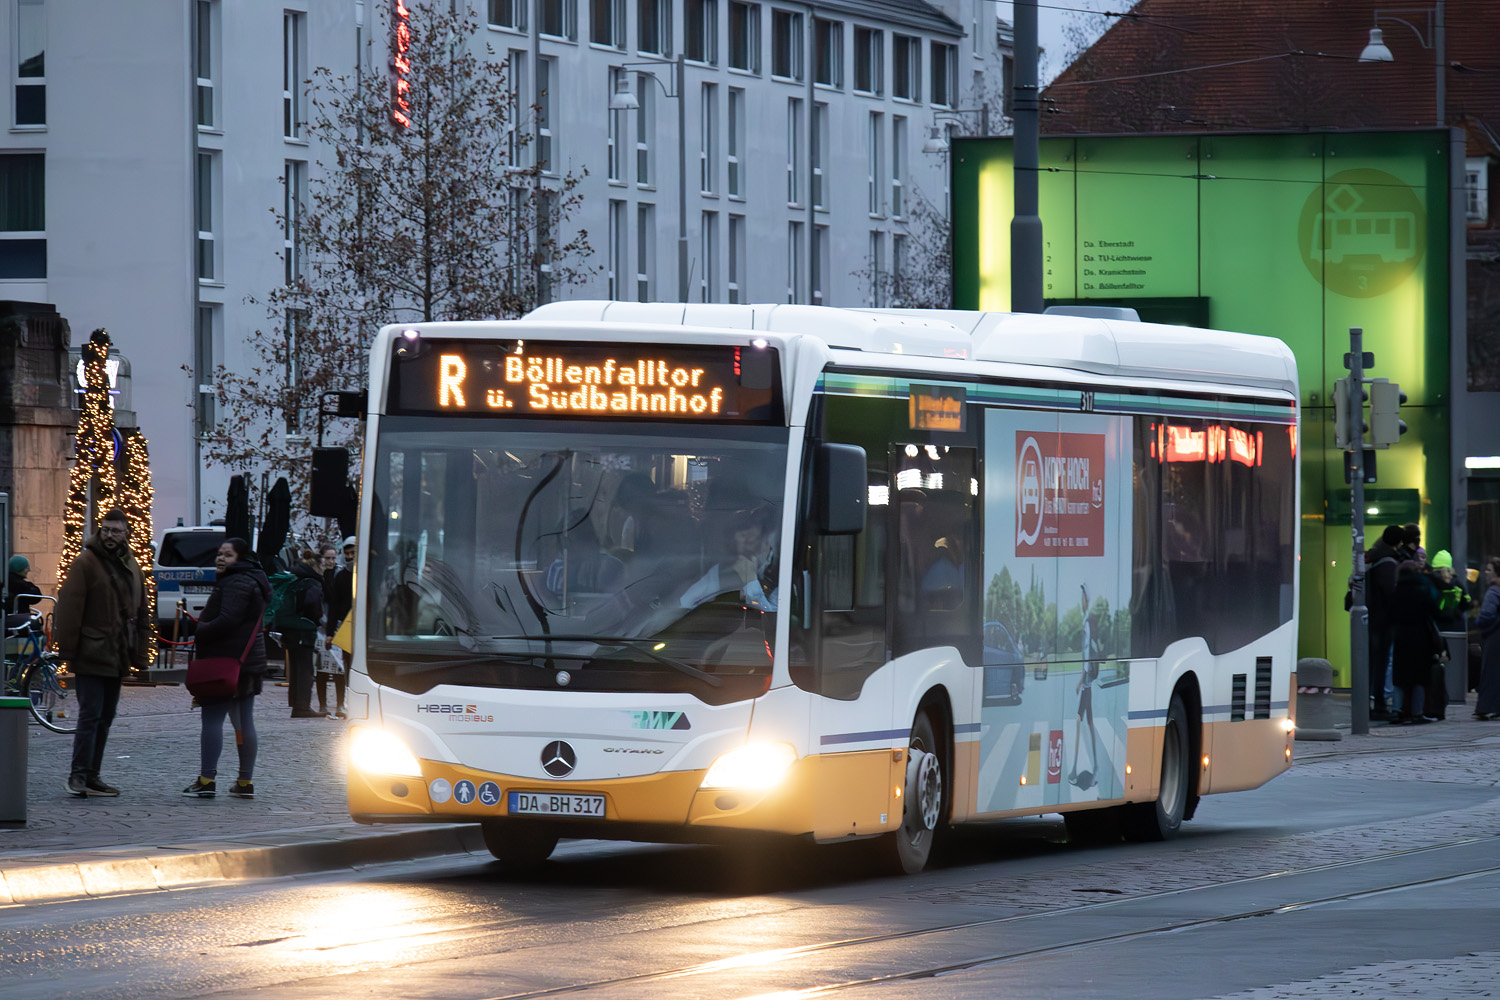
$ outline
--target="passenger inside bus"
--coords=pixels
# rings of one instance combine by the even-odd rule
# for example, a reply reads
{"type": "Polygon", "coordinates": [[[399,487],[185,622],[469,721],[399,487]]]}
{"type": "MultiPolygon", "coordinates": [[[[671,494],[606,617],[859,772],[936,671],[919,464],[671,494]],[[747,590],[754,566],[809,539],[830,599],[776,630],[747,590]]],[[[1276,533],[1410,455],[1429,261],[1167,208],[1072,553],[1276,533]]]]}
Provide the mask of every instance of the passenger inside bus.
{"type": "Polygon", "coordinates": [[[768,505],[756,508],[738,510],[731,515],[724,530],[725,542],[723,554],[703,575],[683,592],[679,600],[682,608],[694,608],[722,594],[737,592],[747,606],[762,611],[776,611],[779,597],[771,570],[776,552],[777,534],[773,510],[768,505]]]}

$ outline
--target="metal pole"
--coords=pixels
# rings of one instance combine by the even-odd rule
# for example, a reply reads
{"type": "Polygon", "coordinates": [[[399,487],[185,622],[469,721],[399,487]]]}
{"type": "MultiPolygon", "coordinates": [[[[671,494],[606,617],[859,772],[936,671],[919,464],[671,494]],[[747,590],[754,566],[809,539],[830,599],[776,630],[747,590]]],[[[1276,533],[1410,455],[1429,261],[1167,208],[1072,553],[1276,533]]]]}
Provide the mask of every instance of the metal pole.
{"type": "Polygon", "coordinates": [[[1350,613],[1351,733],[1359,736],[1369,731],[1370,651],[1365,587],[1363,417],[1363,373],[1362,328],[1350,328],[1350,366],[1348,412],[1350,419],[1352,455],[1351,490],[1351,515],[1353,570],[1350,581],[1352,599],[1350,613]]]}
{"type": "Polygon", "coordinates": [[[685,55],[680,52],[676,58],[676,94],[678,101],[678,263],[679,302],[685,303],[689,301],[689,284],[687,223],[686,116],[685,73],[685,55]]]}
{"type": "Polygon", "coordinates": [[[1434,37],[1433,41],[1436,57],[1436,81],[1435,92],[1437,116],[1436,123],[1440,127],[1446,125],[1445,97],[1446,93],[1446,53],[1445,36],[1446,32],[1445,9],[1445,0],[1436,0],[1433,31],[1434,37]]]}
{"type": "Polygon", "coordinates": [[[1016,74],[1013,97],[1015,130],[1014,149],[1014,214],[1011,230],[1011,311],[1041,313],[1044,307],[1041,261],[1043,244],[1042,225],[1038,212],[1039,126],[1039,101],[1037,11],[1036,0],[1014,0],[1016,74]]]}

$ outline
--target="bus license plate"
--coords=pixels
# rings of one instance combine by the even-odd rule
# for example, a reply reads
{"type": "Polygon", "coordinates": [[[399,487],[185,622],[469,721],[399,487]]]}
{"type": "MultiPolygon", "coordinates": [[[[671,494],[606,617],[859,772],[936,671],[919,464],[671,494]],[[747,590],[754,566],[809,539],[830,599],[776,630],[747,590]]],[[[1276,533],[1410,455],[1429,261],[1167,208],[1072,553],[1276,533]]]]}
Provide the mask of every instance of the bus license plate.
{"type": "Polygon", "coordinates": [[[522,791],[510,791],[508,797],[508,812],[513,815],[537,814],[587,818],[605,818],[605,797],[601,795],[522,791]]]}

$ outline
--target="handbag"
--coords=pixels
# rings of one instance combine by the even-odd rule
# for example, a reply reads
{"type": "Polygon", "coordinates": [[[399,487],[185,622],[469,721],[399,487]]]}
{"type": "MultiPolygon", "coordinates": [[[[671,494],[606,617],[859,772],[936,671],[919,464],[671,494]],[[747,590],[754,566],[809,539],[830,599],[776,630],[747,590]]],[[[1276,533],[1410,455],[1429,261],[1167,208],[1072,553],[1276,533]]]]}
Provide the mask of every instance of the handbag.
{"type": "Polygon", "coordinates": [[[259,632],[261,623],[258,616],[244,651],[239,658],[221,657],[196,658],[189,662],[184,685],[194,697],[201,700],[232,698],[238,693],[238,683],[241,668],[259,632]]]}

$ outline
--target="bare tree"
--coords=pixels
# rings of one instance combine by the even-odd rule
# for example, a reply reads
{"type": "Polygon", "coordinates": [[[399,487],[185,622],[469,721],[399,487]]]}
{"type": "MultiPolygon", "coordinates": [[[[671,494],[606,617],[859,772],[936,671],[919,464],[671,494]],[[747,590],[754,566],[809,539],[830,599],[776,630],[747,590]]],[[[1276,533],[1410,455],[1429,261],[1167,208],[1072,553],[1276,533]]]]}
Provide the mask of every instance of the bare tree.
{"type": "MultiPolygon", "coordinates": [[[[284,283],[250,301],[265,305],[269,324],[248,338],[253,360],[243,369],[218,368],[216,391],[223,415],[204,441],[211,461],[234,468],[268,467],[288,472],[296,494],[308,468],[307,445],[324,392],[361,387],[371,336],[385,323],[517,317],[552,296],[553,287],[583,282],[593,272],[586,230],[564,231],[582,199],[575,189],[587,170],[563,170],[532,142],[535,108],[519,105],[509,66],[475,37],[480,25],[471,5],[451,5],[443,0],[406,0],[389,8],[396,86],[385,72],[344,74],[318,67],[308,82],[309,119],[303,131],[319,155],[304,198],[289,177],[288,198],[270,211],[289,236],[284,283]]],[[[352,443],[353,428],[345,427],[330,443],[352,443]]]]}
{"type": "Polygon", "coordinates": [[[946,309],[952,308],[952,239],[951,224],[946,212],[918,189],[908,192],[906,231],[897,235],[903,237],[899,256],[894,250],[889,268],[877,269],[873,260],[866,258],[864,267],[850,273],[869,287],[871,304],[886,307],[946,309]]]}

